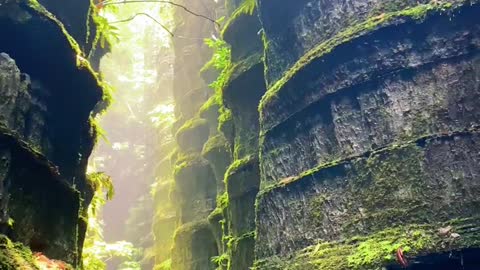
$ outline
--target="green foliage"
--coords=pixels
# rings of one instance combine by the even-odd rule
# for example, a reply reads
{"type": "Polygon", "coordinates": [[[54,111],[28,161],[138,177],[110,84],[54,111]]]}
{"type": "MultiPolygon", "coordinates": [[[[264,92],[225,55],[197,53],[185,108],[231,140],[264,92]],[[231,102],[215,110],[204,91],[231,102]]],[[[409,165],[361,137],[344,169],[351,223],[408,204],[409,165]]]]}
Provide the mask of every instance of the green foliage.
{"type": "Polygon", "coordinates": [[[154,270],[171,270],[172,264],[171,259],[169,259],[165,261],[160,264],[156,265],[155,264],[154,270]]]}
{"type": "Polygon", "coordinates": [[[220,92],[222,88],[225,84],[228,78],[229,70],[230,65],[231,67],[231,50],[228,44],[224,40],[220,39],[206,39],[205,42],[209,47],[213,49],[213,55],[210,61],[202,68],[201,73],[213,67],[214,68],[220,71],[220,74],[215,81],[208,85],[217,92],[220,92]]]}
{"type": "Polygon", "coordinates": [[[253,15],[257,6],[256,1],[257,0],[244,0],[242,4],[235,10],[229,19],[226,23],[224,28],[223,29],[222,34],[222,38],[225,32],[232,24],[235,21],[240,17],[245,15],[249,16],[253,15]]]}
{"type": "Polygon", "coordinates": [[[115,26],[109,23],[108,19],[101,15],[101,10],[95,6],[95,4],[91,1],[89,12],[88,11],[89,17],[87,20],[87,28],[86,43],[89,43],[90,36],[91,32],[90,27],[90,17],[91,17],[96,27],[95,36],[92,43],[90,51],[88,54],[89,58],[94,54],[96,49],[99,44],[101,48],[109,48],[116,43],[120,41],[119,36],[119,29],[115,26]]]}
{"type": "Polygon", "coordinates": [[[35,267],[35,261],[32,252],[28,248],[23,245],[19,243],[14,243],[8,238],[4,235],[0,234],[0,269],[12,270],[15,269],[39,269],[35,267]]]}
{"type": "Polygon", "coordinates": [[[216,264],[217,266],[216,270],[221,270],[228,266],[228,265],[230,258],[228,254],[226,253],[224,253],[218,256],[215,256],[211,258],[212,262],[216,264]]]}
{"type": "Polygon", "coordinates": [[[204,70],[212,67],[220,71],[226,68],[230,64],[230,60],[231,50],[228,44],[224,40],[220,39],[207,38],[204,41],[207,46],[213,50],[213,54],[211,60],[201,69],[204,70]]]}
{"type": "Polygon", "coordinates": [[[133,244],[125,241],[120,241],[113,243],[106,243],[103,239],[103,222],[97,218],[106,201],[112,199],[114,195],[114,188],[110,177],[103,173],[95,172],[97,173],[90,173],[87,178],[94,191],[94,196],[90,205],[87,211],[88,217],[88,228],[83,250],[83,264],[85,269],[94,270],[104,270],[106,267],[105,261],[115,258],[121,258],[125,260],[123,269],[141,270],[134,260],[138,255],[138,250],[134,248],[133,244]]]}

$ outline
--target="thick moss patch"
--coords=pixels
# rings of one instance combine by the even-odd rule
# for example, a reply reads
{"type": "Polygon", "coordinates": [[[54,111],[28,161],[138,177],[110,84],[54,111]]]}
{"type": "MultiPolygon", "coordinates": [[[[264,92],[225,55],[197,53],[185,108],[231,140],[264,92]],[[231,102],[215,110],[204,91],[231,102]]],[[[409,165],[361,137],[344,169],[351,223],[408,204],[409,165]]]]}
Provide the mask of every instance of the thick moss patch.
{"type": "Polygon", "coordinates": [[[419,256],[469,248],[480,248],[480,238],[476,232],[480,229],[480,218],[469,218],[469,219],[453,220],[444,223],[426,224],[413,224],[405,226],[389,228],[367,236],[353,237],[343,241],[333,242],[321,242],[299,252],[292,258],[270,258],[256,262],[255,269],[311,270],[315,269],[336,270],[349,269],[353,270],[380,269],[385,266],[398,264],[395,253],[401,249],[406,257],[413,261],[419,256]]]}
{"type": "Polygon", "coordinates": [[[39,268],[35,265],[35,261],[32,252],[28,248],[23,245],[18,243],[14,243],[4,235],[0,235],[0,269],[5,270],[16,270],[20,269],[25,270],[38,270],[39,268]]]}

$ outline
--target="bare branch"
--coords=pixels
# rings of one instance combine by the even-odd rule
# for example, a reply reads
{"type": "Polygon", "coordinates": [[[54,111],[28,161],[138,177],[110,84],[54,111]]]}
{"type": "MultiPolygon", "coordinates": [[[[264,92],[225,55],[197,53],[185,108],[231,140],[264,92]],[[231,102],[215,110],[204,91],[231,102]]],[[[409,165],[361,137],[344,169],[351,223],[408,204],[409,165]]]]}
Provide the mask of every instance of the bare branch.
{"type": "Polygon", "coordinates": [[[163,0],[119,0],[117,1],[107,0],[102,2],[98,3],[99,6],[105,7],[111,5],[127,4],[132,3],[161,3],[173,5],[173,6],[184,9],[186,12],[191,14],[195,16],[203,18],[215,24],[219,27],[221,27],[219,23],[213,19],[201,14],[195,12],[187,8],[186,6],[172,2],[173,1],[163,0]]]}
{"type": "Polygon", "coordinates": [[[111,22],[109,22],[109,24],[113,24],[126,22],[134,20],[136,17],[141,16],[145,16],[149,18],[158,24],[173,37],[174,37],[174,34],[165,26],[153,17],[146,13],[138,13],[127,19],[111,22]]]}

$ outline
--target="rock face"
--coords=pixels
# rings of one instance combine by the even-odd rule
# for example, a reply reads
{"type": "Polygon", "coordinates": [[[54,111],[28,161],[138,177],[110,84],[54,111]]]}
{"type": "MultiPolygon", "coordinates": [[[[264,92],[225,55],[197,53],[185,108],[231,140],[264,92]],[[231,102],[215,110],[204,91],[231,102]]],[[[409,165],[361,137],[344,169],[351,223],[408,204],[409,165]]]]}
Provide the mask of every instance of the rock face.
{"type": "MultiPolygon", "coordinates": [[[[209,144],[213,146],[202,154],[204,146],[216,129],[211,122],[203,118],[208,116],[215,121],[218,116],[215,110],[206,111],[201,118],[199,111],[202,104],[208,100],[213,92],[203,78],[209,79],[211,75],[199,72],[208,60],[209,54],[208,46],[204,43],[203,38],[212,36],[215,32],[215,24],[203,18],[197,17],[179,10],[174,16],[178,26],[175,32],[179,38],[174,38],[173,44],[175,53],[174,75],[174,90],[173,95],[176,103],[175,114],[177,121],[173,129],[177,146],[176,152],[172,156],[173,181],[170,194],[171,203],[175,209],[175,215],[173,245],[171,252],[171,260],[159,265],[161,270],[169,261],[173,270],[193,270],[214,269],[213,257],[218,255],[218,246],[212,229],[209,225],[207,218],[216,207],[217,187],[217,174],[221,173],[222,168],[211,166],[206,157],[215,158],[208,154],[217,153],[216,143],[209,144]]],[[[179,1],[192,10],[215,19],[215,12],[220,4],[213,1],[203,0],[199,1],[179,1]]],[[[172,221],[162,220],[157,222],[156,227],[163,227],[172,221]]]]}
{"type": "Polygon", "coordinates": [[[102,99],[103,92],[98,79],[87,63],[77,58],[81,53],[79,47],[68,34],[61,22],[35,1],[8,1],[0,5],[0,32],[5,38],[0,45],[0,231],[14,241],[21,243],[35,252],[41,252],[51,258],[62,260],[75,266],[79,265],[86,223],[80,218],[91,197],[91,189],[86,179],[86,171],[87,161],[94,144],[95,131],[90,121],[91,112],[96,104],[102,99]]]}
{"type": "Polygon", "coordinates": [[[257,200],[256,268],[261,269],[368,269],[396,264],[393,254],[397,248],[408,250],[409,257],[478,247],[474,234],[464,230],[452,244],[439,244],[451,241],[447,236],[439,237],[436,230],[451,223],[455,231],[466,225],[478,228],[476,217],[479,213],[477,197],[479,191],[477,140],[480,62],[478,57],[480,25],[474,18],[480,9],[476,2],[448,1],[425,3],[414,1],[289,1],[277,12],[271,13],[272,0],[259,1],[260,14],[268,44],[266,52],[266,76],[269,87],[260,104],[260,163],[263,190],[257,200]],[[430,239],[422,244],[411,233],[414,228],[422,228],[421,236],[430,239]],[[384,241],[384,246],[370,245],[377,241],[384,241]],[[279,17],[287,27],[279,28],[279,17]]]}
{"type": "MultiPolygon", "coordinates": [[[[201,108],[198,116],[208,122],[200,127],[198,120],[187,122],[186,126],[196,127],[188,133],[183,126],[180,138],[193,137],[178,144],[182,149],[203,147],[202,155],[211,167],[216,180],[216,208],[208,217],[217,252],[213,260],[219,269],[332,269],[474,269],[478,268],[480,213],[478,198],[480,194],[479,162],[480,48],[480,5],[477,1],[315,0],[256,0],[226,2],[227,20],[221,35],[230,47],[230,64],[218,75],[222,85],[201,108]],[[205,135],[208,126],[210,131],[208,141],[205,135]]],[[[209,83],[213,74],[202,71],[209,83]]],[[[199,167],[190,172],[201,172],[199,167]]]]}

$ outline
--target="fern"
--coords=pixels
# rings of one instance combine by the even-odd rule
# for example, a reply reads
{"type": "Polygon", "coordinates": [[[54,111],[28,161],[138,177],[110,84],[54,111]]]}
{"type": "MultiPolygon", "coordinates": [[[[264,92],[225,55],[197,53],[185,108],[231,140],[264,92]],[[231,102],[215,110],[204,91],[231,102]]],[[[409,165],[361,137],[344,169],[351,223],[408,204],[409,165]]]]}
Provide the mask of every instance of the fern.
{"type": "MultiPolygon", "coordinates": [[[[88,44],[90,37],[91,33],[90,26],[90,17],[96,25],[95,37],[94,37],[88,57],[94,56],[93,55],[98,46],[102,48],[107,48],[120,41],[119,36],[119,29],[115,26],[109,23],[109,22],[105,17],[101,16],[100,11],[102,11],[91,2],[88,14],[89,14],[87,21],[87,30],[86,41],[88,44]]],[[[116,9],[116,7],[112,7],[112,9],[116,9]]]]}
{"type": "Polygon", "coordinates": [[[220,92],[221,88],[225,83],[228,77],[229,72],[229,68],[231,65],[231,50],[228,44],[224,40],[220,39],[205,39],[205,44],[213,50],[213,54],[211,60],[202,68],[202,72],[212,67],[221,72],[217,79],[209,85],[212,88],[218,92],[220,92]]]}

